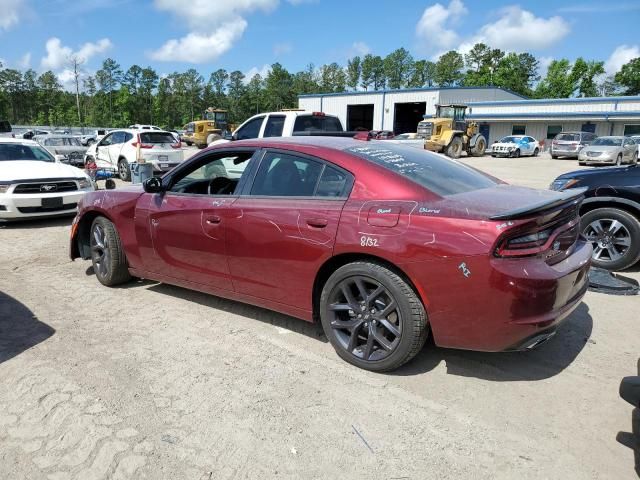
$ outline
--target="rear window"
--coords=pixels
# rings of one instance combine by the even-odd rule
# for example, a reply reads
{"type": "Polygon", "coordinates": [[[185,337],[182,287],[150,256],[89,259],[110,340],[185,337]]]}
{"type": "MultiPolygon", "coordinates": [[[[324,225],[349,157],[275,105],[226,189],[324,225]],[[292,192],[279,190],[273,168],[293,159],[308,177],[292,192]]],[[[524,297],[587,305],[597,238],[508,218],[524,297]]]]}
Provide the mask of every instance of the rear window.
{"type": "Polygon", "coordinates": [[[0,121],[0,133],[8,133],[12,132],[12,128],[9,122],[7,121],[0,121]]]}
{"type": "Polygon", "coordinates": [[[576,133],[562,133],[558,135],[557,135],[555,139],[555,140],[566,141],[580,141],[580,134],[576,133]]]}
{"type": "Polygon", "coordinates": [[[165,132],[159,132],[152,131],[148,132],[140,133],[141,142],[147,144],[165,144],[176,143],[176,139],[171,133],[165,132]]]}
{"type": "Polygon", "coordinates": [[[442,196],[453,195],[494,186],[496,182],[489,177],[459,162],[412,147],[397,145],[382,146],[372,145],[371,146],[353,147],[344,150],[379,165],[416,183],[436,194],[442,196]]]}
{"type": "Polygon", "coordinates": [[[329,116],[307,115],[299,115],[296,119],[293,131],[296,132],[322,131],[335,132],[342,132],[343,130],[342,126],[338,118],[329,116]]]}

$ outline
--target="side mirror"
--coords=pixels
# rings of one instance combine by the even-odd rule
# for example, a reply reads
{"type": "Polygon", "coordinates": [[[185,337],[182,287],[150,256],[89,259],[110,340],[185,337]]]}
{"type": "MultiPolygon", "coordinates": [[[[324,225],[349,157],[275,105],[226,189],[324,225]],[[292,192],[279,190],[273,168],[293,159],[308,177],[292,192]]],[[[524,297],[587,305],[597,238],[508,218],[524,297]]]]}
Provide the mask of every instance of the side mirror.
{"type": "Polygon", "coordinates": [[[160,193],[164,190],[161,179],[157,177],[150,177],[143,182],[143,188],[146,193],[160,193]]]}

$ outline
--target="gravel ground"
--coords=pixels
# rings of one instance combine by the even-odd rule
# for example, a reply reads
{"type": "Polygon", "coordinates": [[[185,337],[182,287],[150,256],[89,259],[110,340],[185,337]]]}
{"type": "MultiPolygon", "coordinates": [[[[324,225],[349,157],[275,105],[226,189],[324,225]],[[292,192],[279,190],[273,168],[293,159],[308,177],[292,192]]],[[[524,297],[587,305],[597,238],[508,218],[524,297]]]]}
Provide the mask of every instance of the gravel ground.
{"type": "MultiPolygon", "coordinates": [[[[634,478],[632,452],[616,442],[616,433],[631,429],[631,408],[617,397],[620,377],[635,373],[640,333],[638,297],[616,297],[590,293],[552,340],[534,352],[489,354],[441,349],[428,344],[415,360],[393,374],[373,374],[349,366],[337,357],[318,327],[273,312],[166,285],[141,280],[113,290],[99,285],[87,262],[68,260],[67,251],[70,218],[0,226],[0,479],[126,479],[355,478],[382,479],[539,478],[634,478]]],[[[551,160],[543,156],[532,159],[473,159],[463,160],[513,183],[545,188],[559,173],[577,168],[576,161],[551,160]]],[[[628,275],[640,278],[638,267],[628,275]]]]}

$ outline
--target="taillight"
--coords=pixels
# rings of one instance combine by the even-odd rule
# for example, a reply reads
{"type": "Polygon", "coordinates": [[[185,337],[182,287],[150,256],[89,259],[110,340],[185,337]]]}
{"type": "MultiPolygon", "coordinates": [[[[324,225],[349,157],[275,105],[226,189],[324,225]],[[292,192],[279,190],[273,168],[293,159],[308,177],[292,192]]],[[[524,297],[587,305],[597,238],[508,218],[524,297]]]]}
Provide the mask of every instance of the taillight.
{"type": "Polygon", "coordinates": [[[149,149],[153,148],[153,144],[146,144],[141,142],[140,134],[137,134],[137,141],[132,143],[132,145],[136,148],[140,147],[138,148],[145,149],[149,149]]]}
{"type": "Polygon", "coordinates": [[[181,141],[176,142],[178,143],[173,143],[171,144],[172,148],[177,149],[181,148],[182,147],[181,142],[181,141]]]}
{"type": "Polygon", "coordinates": [[[555,248],[554,244],[556,239],[565,232],[574,228],[578,222],[577,218],[569,222],[560,226],[550,227],[540,230],[523,230],[517,227],[514,231],[505,233],[496,250],[496,255],[502,257],[512,257],[533,256],[545,252],[550,249],[555,248]]]}
{"type": "Polygon", "coordinates": [[[323,112],[312,112],[312,115],[315,116],[325,116],[325,113],[323,112]]]}

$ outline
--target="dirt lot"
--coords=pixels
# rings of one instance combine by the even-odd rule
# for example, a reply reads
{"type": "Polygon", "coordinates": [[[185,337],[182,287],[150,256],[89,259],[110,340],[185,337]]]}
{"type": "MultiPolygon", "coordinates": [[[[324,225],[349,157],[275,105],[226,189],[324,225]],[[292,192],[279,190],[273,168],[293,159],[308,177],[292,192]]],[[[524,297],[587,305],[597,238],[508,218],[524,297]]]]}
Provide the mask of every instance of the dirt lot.
{"type": "MultiPolygon", "coordinates": [[[[535,352],[488,354],[440,349],[429,344],[414,361],[393,374],[370,374],[341,362],[317,327],[272,312],[165,285],[142,281],[112,290],[99,285],[86,262],[68,260],[67,245],[70,220],[54,220],[0,227],[0,479],[128,479],[349,478],[387,479],[460,478],[634,478],[632,452],[615,441],[617,432],[631,429],[631,408],[617,397],[620,377],[635,373],[640,333],[640,297],[613,297],[591,292],[554,338],[535,352]]],[[[576,161],[540,159],[472,159],[468,162],[513,183],[546,187],[558,173],[576,168],[576,161]]]]}

